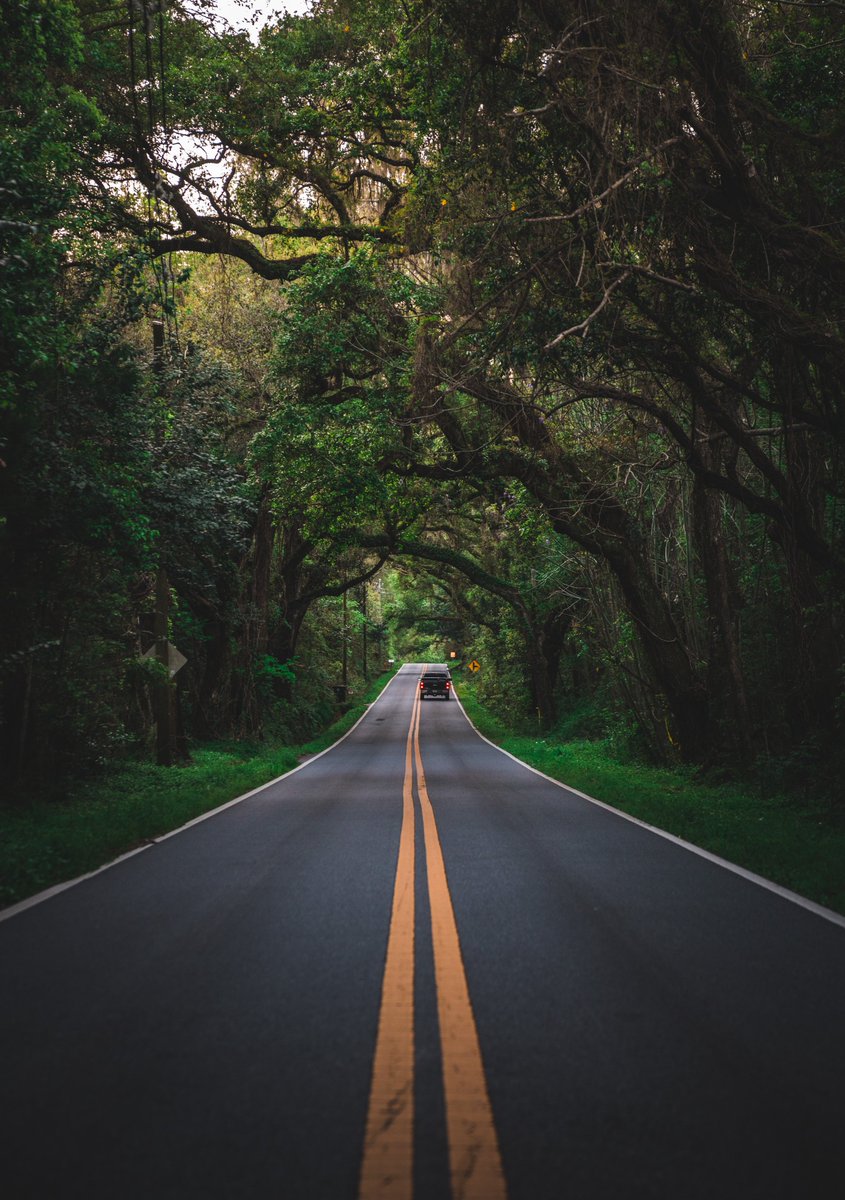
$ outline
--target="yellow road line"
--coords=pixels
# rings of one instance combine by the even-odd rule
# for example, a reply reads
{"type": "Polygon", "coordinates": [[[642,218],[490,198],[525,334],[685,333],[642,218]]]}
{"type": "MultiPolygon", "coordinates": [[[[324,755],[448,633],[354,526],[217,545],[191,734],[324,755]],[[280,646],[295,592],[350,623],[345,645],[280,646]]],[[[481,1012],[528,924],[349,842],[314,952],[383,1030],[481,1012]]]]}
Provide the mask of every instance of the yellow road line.
{"type": "Polygon", "coordinates": [[[411,1200],[413,1191],[414,1078],[414,926],[415,922],[414,871],[415,854],[412,745],[419,720],[419,693],[415,695],[407,741],[403,790],[403,813],[381,1003],[368,1111],[359,1194],[360,1200],[411,1200]]]}
{"type": "Polygon", "coordinates": [[[441,1044],[452,1194],[453,1200],[506,1200],[507,1192],[473,1010],[470,999],[457,928],[435,816],[426,787],[419,742],[419,720],[417,716],[414,740],[418,792],[422,811],[441,1044]]]}

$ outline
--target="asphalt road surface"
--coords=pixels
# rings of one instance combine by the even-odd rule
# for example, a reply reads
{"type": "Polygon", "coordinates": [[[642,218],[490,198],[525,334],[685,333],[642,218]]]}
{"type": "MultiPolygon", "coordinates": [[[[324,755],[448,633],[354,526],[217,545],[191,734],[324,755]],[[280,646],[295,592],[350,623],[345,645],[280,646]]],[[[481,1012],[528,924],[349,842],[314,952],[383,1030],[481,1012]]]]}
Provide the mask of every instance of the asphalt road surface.
{"type": "Polygon", "coordinates": [[[294,774],[50,898],[0,920],[0,1192],[6,1200],[25,1198],[256,1200],[574,1200],[802,1199],[845,1195],[845,926],[531,772],[477,737],[455,701],[417,701],[419,668],[405,666],[350,736],[294,774]]]}

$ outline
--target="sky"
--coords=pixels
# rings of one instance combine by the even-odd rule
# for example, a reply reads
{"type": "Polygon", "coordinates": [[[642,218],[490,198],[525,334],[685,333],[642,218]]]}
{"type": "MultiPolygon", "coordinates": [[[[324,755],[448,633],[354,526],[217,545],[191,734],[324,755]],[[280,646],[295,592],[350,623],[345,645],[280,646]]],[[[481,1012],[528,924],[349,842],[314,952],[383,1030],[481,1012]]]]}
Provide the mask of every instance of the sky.
{"type": "MultiPolygon", "coordinates": [[[[282,12],[303,13],[311,7],[311,0],[214,0],[214,7],[219,15],[235,28],[247,30],[254,41],[260,28],[275,14],[282,12]],[[259,20],[252,20],[256,14],[259,20]]],[[[183,167],[186,159],[193,157],[203,158],[214,153],[217,143],[199,141],[182,130],[178,132],[170,147],[183,167]]],[[[229,160],[216,164],[206,164],[204,170],[205,180],[214,179],[221,180],[229,171],[229,160]]],[[[203,197],[188,190],[188,196],[199,211],[206,211],[203,197]]]]}
{"type": "Polygon", "coordinates": [[[282,11],[297,13],[305,12],[309,6],[309,0],[216,0],[217,12],[236,28],[250,28],[252,15],[255,11],[263,16],[262,25],[272,13],[282,11]]]}

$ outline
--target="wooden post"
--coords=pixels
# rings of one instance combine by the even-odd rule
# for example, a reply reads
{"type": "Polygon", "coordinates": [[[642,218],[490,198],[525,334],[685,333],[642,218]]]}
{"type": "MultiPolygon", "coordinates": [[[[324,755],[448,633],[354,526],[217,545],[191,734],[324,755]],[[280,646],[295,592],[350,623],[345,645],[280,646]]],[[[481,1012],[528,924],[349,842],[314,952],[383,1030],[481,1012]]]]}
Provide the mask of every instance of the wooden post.
{"type": "Polygon", "coordinates": [[[363,678],[366,683],[369,677],[368,670],[368,632],[367,628],[368,618],[368,609],[367,605],[368,595],[368,586],[366,582],[362,585],[362,644],[363,678]]]}
{"type": "Polygon", "coordinates": [[[345,589],[342,595],[342,684],[344,691],[344,700],[348,695],[348,621],[347,598],[347,591],[345,589]]]}
{"type": "Polygon", "coordinates": [[[156,760],[159,766],[174,766],[176,754],[173,691],[169,675],[168,656],[168,631],[170,604],[170,589],[166,572],[162,566],[158,568],[156,580],[156,605],[154,619],[154,630],[156,650],[156,660],[160,665],[160,675],[156,678],[153,688],[153,704],[156,722],[156,760]]]}

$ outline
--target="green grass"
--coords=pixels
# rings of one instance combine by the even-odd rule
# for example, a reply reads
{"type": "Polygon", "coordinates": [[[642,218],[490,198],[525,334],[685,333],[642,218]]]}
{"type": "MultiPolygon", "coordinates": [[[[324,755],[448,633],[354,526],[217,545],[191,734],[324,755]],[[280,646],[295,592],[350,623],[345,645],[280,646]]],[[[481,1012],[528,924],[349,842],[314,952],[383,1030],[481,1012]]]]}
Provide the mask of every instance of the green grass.
{"type": "Polygon", "coordinates": [[[670,769],[616,761],[602,741],[555,741],[552,735],[540,737],[514,733],[480,704],[470,685],[459,685],[460,696],[468,715],[481,733],[518,758],[546,774],[617,809],[705,849],[845,915],[845,815],[842,810],[822,801],[814,803],[787,796],[758,796],[735,785],[707,785],[687,769],[670,769]]]}
{"type": "Polygon", "coordinates": [[[360,718],[394,672],[389,672],[374,680],[360,701],[315,739],[299,748],[269,743],[224,743],[193,748],[191,764],[170,769],[143,762],[123,763],[94,780],[81,784],[63,802],[41,802],[0,809],[0,906],[8,905],[53,885],[83,874],[294,768],[303,756],[315,754],[333,744],[360,718]]]}
{"type": "MultiPolygon", "coordinates": [[[[561,741],[514,733],[479,704],[471,687],[460,685],[461,697],[469,716],[484,735],[539,770],[618,809],[702,847],[839,912],[845,913],[845,821],[841,810],[783,796],[762,798],[734,786],[707,786],[687,770],[671,770],[616,761],[603,742],[579,740],[561,741]]],[[[190,765],[169,769],[142,762],[128,762],[77,788],[67,801],[0,809],[0,905],[10,904],[42,889],[84,873],[292,769],[304,755],[316,754],[333,743],[355,723],[391,676],[376,679],[361,700],[314,740],[303,746],[288,747],[270,743],[226,743],[195,748],[190,765]]]]}

